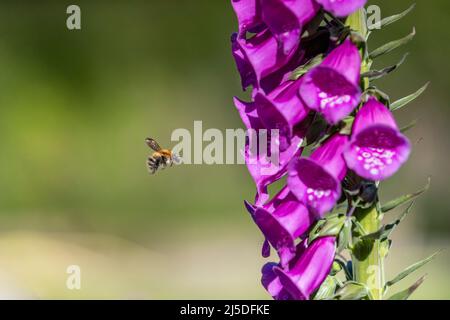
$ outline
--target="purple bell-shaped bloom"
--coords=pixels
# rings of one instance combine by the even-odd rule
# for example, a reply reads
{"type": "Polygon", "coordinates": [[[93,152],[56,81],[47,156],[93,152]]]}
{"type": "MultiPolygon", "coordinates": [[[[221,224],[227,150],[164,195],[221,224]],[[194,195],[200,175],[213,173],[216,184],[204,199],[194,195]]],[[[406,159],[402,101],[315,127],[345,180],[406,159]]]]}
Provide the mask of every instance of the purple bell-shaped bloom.
{"type": "Polygon", "coordinates": [[[239,37],[244,39],[247,32],[251,32],[256,33],[260,31],[265,27],[261,19],[260,0],[231,0],[232,5],[238,20],[239,30],[239,37]]]}
{"type": "Polygon", "coordinates": [[[321,113],[329,123],[335,124],[350,114],[356,108],[360,101],[361,92],[359,86],[361,62],[361,58],[357,48],[350,40],[345,40],[343,44],[333,50],[323,61],[320,65],[312,69],[305,75],[300,88],[299,93],[306,105],[311,109],[321,113]]]}
{"type": "Polygon", "coordinates": [[[344,17],[349,15],[364,6],[367,0],[316,0],[316,2],[322,5],[325,10],[330,12],[338,17],[344,17]]]}
{"type": "MultiPolygon", "coordinates": [[[[297,257],[294,265],[287,270],[275,266],[273,270],[278,277],[281,284],[282,291],[287,291],[294,300],[308,300],[312,294],[318,289],[330,272],[334,259],[336,250],[335,237],[325,237],[317,239],[305,249],[303,253],[297,257]]],[[[276,282],[271,289],[275,292],[280,287],[276,282]]],[[[275,279],[274,281],[279,281],[275,279]]]]}
{"type": "Polygon", "coordinates": [[[280,138],[280,150],[283,151],[287,149],[291,144],[291,139],[294,134],[294,127],[303,120],[305,119],[309,112],[297,94],[299,86],[301,82],[299,80],[295,81],[288,81],[282,84],[268,95],[266,95],[260,91],[257,91],[254,98],[260,119],[264,125],[265,128],[278,129],[280,138]]]}
{"type": "Polygon", "coordinates": [[[302,150],[301,145],[303,138],[296,131],[290,139],[290,144],[283,151],[280,146],[280,137],[272,136],[271,131],[278,128],[266,128],[261,119],[260,112],[265,113],[274,114],[279,111],[270,109],[271,103],[266,110],[259,110],[255,102],[244,102],[236,98],[234,98],[235,105],[246,127],[250,132],[244,152],[245,162],[250,173],[256,185],[257,190],[256,205],[264,204],[269,198],[267,190],[267,186],[280,179],[287,171],[287,167],[292,158],[300,156],[302,150]]]}
{"type": "Polygon", "coordinates": [[[255,207],[246,202],[246,206],[253,219],[264,235],[266,239],[279,254],[282,268],[286,266],[296,254],[296,249],[295,240],[304,234],[311,226],[315,220],[314,216],[310,214],[308,210],[290,191],[286,186],[270,201],[261,207],[255,207]]]}
{"type": "Polygon", "coordinates": [[[262,275],[261,282],[263,286],[275,300],[293,300],[291,294],[286,290],[284,288],[277,274],[275,273],[274,268],[280,268],[288,272],[292,267],[294,267],[299,258],[301,258],[307,247],[307,239],[298,243],[296,247],[296,251],[294,255],[291,255],[290,260],[285,262],[284,266],[272,262],[264,265],[261,271],[262,275]]]}
{"type": "Polygon", "coordinates": [[[393,116],[386,106],[371,97],[367,103],[361,108],[357,114],[353,125],[351,142],[344,152],[344,157],[348,167],[354,171],[360,176],[366,179],[374,181],[384,180],[388,178],[398,171],[401,166],[407,161],[411,150],[411,146],[409,141],[399,130],[393,116]]]}
{"type": "Polygon", "coordinates": [[[285,55],[279,49],[277,40],[267,28],[266,30],[262,31],[249,39],[245,39],[239,38],[237,34],[233,34],[231,39],[233,55],[235,59],[237,67],[241,76],[243,90],[250,85],[259,89],[261,80],[266,77],[275,72],[288,63],[293,56],[295,52],[285,55]]]}
{"type": "Polygon", "coordinates": [[[271,262],[265,264],[261,270],[262,274],[261,282],[263,286],[272,297],[276,300],[292,300],[291,296],[284,288],[279,278],[275,273],[274,268],[279,266],[275,263],[271,262]]]}
{"type": "Polygon", "coordinates": [[[283,53],[286,55],[296,49],[299,45],[303,26],[309,22],[316,14],[319,8],[318,4],[313,0],[260,0],[261,6],[262,19],[277,39],[279,44],[283,50],[283,53]]]}
{"type": "Polygon", "coordinates": [[[346,172],[346,165],[343,156],[343,152],[348,142],[348,138],[343,135],[337,134],[332,137],[323,145],[316,149],[309,158],[303,157],[292,161],[289,167],[288,178],[288,186],[292,193],[309,208],[321,217],[327,212],[332,209],[341,195],[341,187],[340,183],[345,176],[346,172]]]}

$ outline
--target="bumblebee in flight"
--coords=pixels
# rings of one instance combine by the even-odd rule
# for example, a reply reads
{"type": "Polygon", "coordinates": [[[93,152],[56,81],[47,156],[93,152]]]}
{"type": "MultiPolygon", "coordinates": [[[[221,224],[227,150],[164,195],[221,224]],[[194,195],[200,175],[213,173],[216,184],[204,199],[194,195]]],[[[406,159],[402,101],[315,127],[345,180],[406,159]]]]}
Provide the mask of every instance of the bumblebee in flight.
{"type": "Polygon", "coordinates": [[[147,159],[147,165],[150,173],[154,175],[159,168],[164,169],[169,166],[170,168],[173,164],[177,164],[181,163],[181,160],[178,155],[177,155],[168,149],[162,149],[159,145],[154,139],[150,138],[146,138],[146,144],[155,152],[147,159]]]}

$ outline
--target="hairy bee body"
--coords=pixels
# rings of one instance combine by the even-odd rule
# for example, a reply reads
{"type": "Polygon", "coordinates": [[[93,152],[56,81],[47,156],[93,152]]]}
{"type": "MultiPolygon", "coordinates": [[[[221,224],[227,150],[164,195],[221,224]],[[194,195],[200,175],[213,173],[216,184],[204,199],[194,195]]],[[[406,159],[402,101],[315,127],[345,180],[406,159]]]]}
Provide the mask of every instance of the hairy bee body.
{"type": "Polygon", "coordinates": [[[166,149],[162,149],[157,142],[153,139],[147,137],[146,142],[149,147],[155,151],[147,160],[147,165],[150,173],[155,174],[158,169],[165,169],[166,167],[170,167],[175,163],[179,163],[179,158],[170,150],[166,149]]]}

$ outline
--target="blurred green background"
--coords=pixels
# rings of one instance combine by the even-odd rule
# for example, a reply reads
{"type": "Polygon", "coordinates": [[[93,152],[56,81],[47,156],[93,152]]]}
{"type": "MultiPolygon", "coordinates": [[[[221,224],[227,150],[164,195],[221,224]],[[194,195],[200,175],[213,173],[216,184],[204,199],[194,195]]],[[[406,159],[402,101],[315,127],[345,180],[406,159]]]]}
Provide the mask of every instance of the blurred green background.
{"type": "MultiPolygon", "coordinates": [[[[229,1],[196,0],[158,1],[23,1],[1,0],[0,9],[0,298],[269,298],[259,284],[261,266],[264,261],[260,256],[261,235],[243,208],[243,200],[253,198],[254,188],[245,166],[178,166],[154,176],[148,176],[145,163],[149,151],[143,142],[146,136],[156,137],[161,144],[169,146],[171,131],[177,128],[192,129],[194,120],[202,120],[204,128],[237,128],[243,127],[232,103],[232,95],[241,95],[238,76],[230,53],[229,36],[237,27],[229,1]],[[66,7],[78,3],[82,13],[82,31],[69,31],[66,27],[66,7]],[[82,273],[82,289],[73,291],[66,288],[67,265],[80,265],[82,273]]],[[[448,29],[450,2],[446,0],[419,1],[415,11],[399,22],[373,34],[371,48],[408,34],[415,25],[418,35],[411,44],[377,61],[376,68],[397,62],[405,51],[412,52],[406,63],[397,71],[376,84],[395,100],[416,90],[429,80],[432,84],[423,96],[396,115],[401,126],[417,119],[420,123],[408,133],[414,144],[414,152],[408,164],[392,179],[382,184],[382,198],[386,200],[420,189],[432,175],[432,188],[417,203],[413,215],[396,231],[393,250],[387,262],[387,273],[391,275],[450,243],[449,142],[450,92],[448,88],[450,46],[448,29]]],[[[396,288],[401,290],[425,272],[429,275],[426,283],[413,297],[420,299],[450,299],[449,253],[444,252],[438,259],[396,288]]],[[[402,11],[411,4],[406,0],[370,2],[381,5],[383,17],[402,11]]]]}

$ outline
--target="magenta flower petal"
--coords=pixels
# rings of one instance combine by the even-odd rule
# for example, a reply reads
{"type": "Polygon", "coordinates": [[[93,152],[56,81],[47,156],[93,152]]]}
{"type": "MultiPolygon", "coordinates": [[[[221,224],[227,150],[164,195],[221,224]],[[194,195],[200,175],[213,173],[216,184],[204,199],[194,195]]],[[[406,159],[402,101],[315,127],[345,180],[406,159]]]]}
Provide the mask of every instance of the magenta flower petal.
{"type": "Polygon", "coordinates": [[[324,9],[332,13],[338,17],[344,17],[349,15],[365,5],[367,0],[315,0],[324,7],[324,9]]]}
{"type": "Polygon", "coordinates": [[[370,97],[368,101],[364,105],[358,112],[353,123],[352,131],[352,135],[356,135],[358,134],[369,126],[374,124],[387,126],[398,131],[398,127],[394,118],[392,114],[385,105],[381,103],[374,97],[370,97]]]}
{"type": "Polygon", "coordinates": [[[306,107],[302,101],[298,96],[298,91],[301,84],[302,79],[294,81],[287,81],[280,85],[277,89],[270,93],[268,97],[272,102],[276,106],[291,125],[294,125],[305,119],[309,112],[309,111],[306,107]]]}
{"type": "Polygon", "coordinates": [[[409,141],[399,130],[392,115],[388,109],[374,98],[371,98],[361,109],[357,115],[353,127],[352,138],[350,143],[344,152],[344,156],[348,167],[354,171],[360,176],[366,179],[376,181],[387,179],[397,172],[402,165],[407,161],[411,150],[411,146],[409,141]]]}
{"type": "Polygon", "coordinates": [[[292,199],[283,204],[272,213],[260,208],[256,210],[253,217],[256,223],[272,246],[276,249],[280,257],[282,266],[286,265],[291,260],[295,254],[295,240],[305,233],[313,223],[314,219],[309,213],[305,206],[292,196],[292,199]]]}
{"type": "Polygon", "coordinates": [[[284,54],[288,54],[297,48],[299,44],[303,25],[307,23],[314,17],[320,7],[312,0],[260,0],[261,4],[262,18],[272,33],[274,34],[283,50],[284,54]]]}
{"type": "Polygon", "coordinates": [[[261,282],[263,286],[268,292],[275,300],[290,300],[292,299],[290,295],[284,288],[278,276],[274,273],[274,268],[278,266],[276,263],[266,263],[261,270],[262,274],[261,282]]]}
{"type": "Polygon", "coordinates": [[[279,300],[291,300],[293,299],[289,292],[285,289],[279,278],[275,272],[273,268],[280,268],[285,271],[289,271],[298,261],[302,256],[306,250],[307,246],[307,239],[302,241],[297,244],[295,253],[287,263],[285,263],[284,267],[279,264],[273,263],[268,263],[264,265],[261,271],[262,275],[261,282],[264,287],[274,299],[279,300]]]}
{"type": "Polygon", "coordinates": [[[340,182],[344,177],[346,173],[346,166],[342,155],[348,141],[348,137],[337,134],[331,138],[323,145],[314,151],[309,158],[302,158],[293,160],[289,167],[288,180],[288,186],[292,193],[309,208],[321,217],[326,213],[332,209],[341,195],[341,189],[340,182]]]}
{"type": "Polygon", "coordinates": [[[250,86],[255,86],[257,82],[255,73],[252,67],[244,53],[241,48],[238,42],[238,34],[234,33],[231,37],[232,49],[232,53],[239,73],[241,78],[241,82],[242,88],[245,91],[246,88],[250,86]]]}
{"type": "Polygon", "coordinates": [[[246,203],[246,207],[254,220],[264,235],[266,240],[276,249],[280,257],[281,263],[283,267],[289,263],[296,254],[296,250],[295,240],[304,234],[308,230],[315,220],[304,205],[291,193],[286,186],[270,201],[261,207],[256,207],[246,203]]]}
{"type": "Polygon", "coordinates": [[[262,247],[261,252],[262,257],[267,258],[269,257],[271,252],[270,244],[266,239],[263,243],[262,247]]]}
{"type": "Polygon", "coordinates": [[[232,49],[234,58],[241,77],[243,89],[251,85],[259,89],[261,80],[266,77],[275,72],[288,63],[295,54],[295,51],[285,56],[279,49],[277,40],[268,29],[257,34],[248,40],[239,38],[236,34],[232,36],[232,49]]]}
{"type": "Polygon", "coordinates": [[[238,19],[239,29],[239,37],[245,37],[246,32],[258,32],[261,30],[261,26],[263,26],[260,9],[259,0],[232,0],[231,2],[234,10],[238,19]]]}
{"type": "Polygon", "coordinates": [[[306,74],[298,92],[308,107],[323,114],[326,120],[330,123],[335,124],[351,113],[359,103],[361,92],[359,86],[361,59],[357,47],[352,44],[350,40],[346,40],[343,44],[338,47],[331,52],[318,67],[314,68],[306,74]]]}
{"type": "Polygon", "coordinates": [[[258,114],[265,128],[270,129],[278,129],[280,137],[280,150],[283,151],[287,149],[291,144],[291,139],[294,133],[294,127],[303,120],[305,119],[309,112],[297,94],[300,83],[298,79],[297,81],[288,81],[267,96],[261,92],[257,92],[255,96],[255,103],[257,107],[258,114]]]}
{"type": "MultiPolygon", "coordinates": [[[[244,155],[247,167],[257,187],[257,191],[256,206],[266,202],[269,198],[267,190],[268,185],[278,180],[286,174],[288,165],[292,158],[300,155],[302,151],[301,144],[304,138],[296,134],[291,137],[289,146],[284,151],[279,148],[280,139],[276,139],[271,137],[269,128],[266,148],[261,148],[261,144],[267,141],[259,139],[259,135],[255,137],[250,134],[244,155]],[[272,158],[272,151],[277,152],[277,157],[272,158]],[[252,150],[251,146],[258,146],[258,150],[252,150]],[[275,164],[273,160],[277,160],[275,164]]],[[[242,120],[248,129],[256,130],[256,133],[259,133],[261,129],[266,129],[259,118],[258,109],[254,102],[248,103],[235,98],[234,101],[242,120]]]]}
{"type": "Polygon", "coordinates": [[[310,245],[298,259],[293,267],[287,271],[275,266],[274,271],[278,276],[284,290],[286,290],[295,300],[308,300],[313,292],[318,289],[329,273],[334,259],[336,250],[335,239],[334,237],[324,237],[316,240],[310,245]]]}

